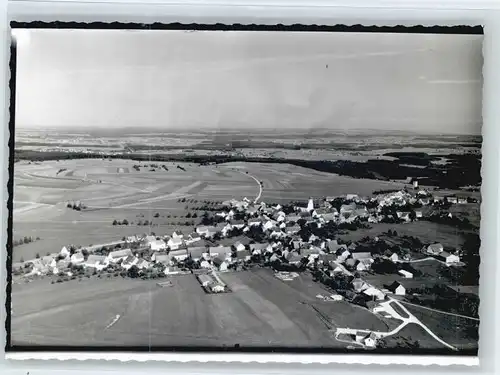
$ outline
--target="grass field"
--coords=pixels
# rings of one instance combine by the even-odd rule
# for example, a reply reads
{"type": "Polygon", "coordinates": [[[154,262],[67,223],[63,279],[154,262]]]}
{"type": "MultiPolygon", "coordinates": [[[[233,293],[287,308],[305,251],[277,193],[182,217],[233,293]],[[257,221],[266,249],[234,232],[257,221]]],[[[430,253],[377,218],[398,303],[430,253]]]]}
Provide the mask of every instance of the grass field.
{"type": "Polygon", "coordinates": [[[448,315],[409,305],[405,305],[405,308],[437,335],[448,343],[460,349],[477,349],[478,345],[478,332],[479,322],[474,320],[448,315]]]}
{"type": "MultiPolygon", "coordinates": [[[[129,280],[120,278],[75,280],[61,284],[51,284],[45,279],[27,284],[14,284],[13,295],[12,340],[14,345],[159,345],[165,346],[190,345],[231,346],[238,344],[246,346],[318,347],[343,348],[344,344],[336,341],[323,320],[318,317],[317,312],[301,301],[315,302],[315,291],[301,292],[277,279],[266,270],[222,274],[225,280],[234,292],[220,295],[205,294],[193,275],[172,277],[173,287],[160,288],[152,281],[129,280]],[[110,327],[106,328],[118,314],[120,318],[110,327]]],[[[345,303],[329,303],[332,307],[327,312],[335,323],[357,325],[370,320],[366,325],[383,328],[384,324],[369,312],[354,308],[345,303]]]]}
{"type": "Polygon", "coordinates": [[[394,183],[358,180],[284,164],[231,163],[214,166],[202,166],[186,163],[157,163],[168,167],[168,172],[160,168],[152,171],[147,167],[136,171],[132,166],[140,163],[129,160],[110,160],[79,159],[37,163],[20,162],[15,164],[14,219],[13,231],[14,239],[26,236],[41,237],[40,241],[16,247],[13,255],[14,261],[31,259],[37,254],[52,253],[69,244],[82,245],[105,243],[133,234],[151,231],[158,233],[169,233],[178,228],[188,233],[193,228],[178,224],[186,221],[185,215],[201,205],[204,200],[217,201],[246,197],[253,199],[259,196],[260,188],[254,178],[263,182],[262,200],[274,201],[307,200],[310,196],[315,197],[350,193],[369,194],[372,190],[397,187],[394,183]],[[114,219],[132,222],[148,220],[154,223],[153,228],[130,226],[112,226],[114,219]],[[67,201],[80,201],[88,207],[85,211],[74,211],[66,207],[67,201]],[[194,200],[198,203],[187,203],[177,202],[183,198],[194,200]],[[152,217],[158,212],[159,218],[152,217]],[[179,164],[184,170],[178,169],[179,164]]]}

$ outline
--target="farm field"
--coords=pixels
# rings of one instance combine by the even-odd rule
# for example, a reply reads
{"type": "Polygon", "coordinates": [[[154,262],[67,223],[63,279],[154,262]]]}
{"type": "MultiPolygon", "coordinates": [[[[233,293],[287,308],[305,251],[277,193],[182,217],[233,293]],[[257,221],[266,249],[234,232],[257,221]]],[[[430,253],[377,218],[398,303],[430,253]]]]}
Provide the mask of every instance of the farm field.
{"type": "MultiPolygon", "coordinates": [[[[231,286],[233,292],[219,295],[206,295],[193,275],[171,277],[173,287],[160,288],[152,281],[127,280],[123,278],[74,280],[60,284],[51,284],[45,279],[27,284],[13,284],[12,340],[14,345],[28,344],[33,345],[135,345],[182,346],[199,345],[232,346],[238,344],[249,346],[282,346],[287,347],[318,346],[343,348],[344,344],[336,341],[316,312],[300,302],[305,298],[314,299],[314,295],[306,296],[285,285],[271,274],[259,270],[222,274],[223,279],[231,286]],[[121,316],[112,326],[108,327],[117,315],[121,316]]],[[[343,303],[337,314],[344,315],[350,307],[343,303]]],[[[370,313],[361,311],[356,319],[363,321],[370,313]]]]}
{"type": "Polygon", "coordinates": [[[395,188],[395,184],[378,181],[364,181],[320,172],[290,165],[271,164],[231,163],[214,166],[199,166],[194,164],[165,162],[156,164],[167,166],[168,171],[158,168],[152,172],[148,166],[136,171],[132,166],[148,164],[125,160],[76,159],[36,163],[20,162],[15,164],[13,228],[14,240],[25,236],[40,237],[39,241],[16,247],[13,253],[13,261],[32,259],[37,253],[42,255],[59,251],[62,246],[70,244],[79,245],[100,244],[120,239],[124,236],[151,231],[159,233],[168,233],[178,229],[189,232],[194,228],[185,225],[187,212],[193,213],[205,200],[218,201],[244,198],[278,201],[305,200],[311,197],[352,193],[367,194],[376,189],[395,188]],[[126,219],[129,223],[146,220],[154,222],[151,230],[146,226],[112,226],[114,219],[121,221],[126,219]],[[65,202],[80,201],[88,207],[82,211],[68,209],[65,202]],[[178,201],[184,198],[192,200],[197,203],[183,203],[178,201]],[[262,194],[258,182],[263,181],[262,194]],[[156,213],[161,216],[154,219],[156,213]]]}

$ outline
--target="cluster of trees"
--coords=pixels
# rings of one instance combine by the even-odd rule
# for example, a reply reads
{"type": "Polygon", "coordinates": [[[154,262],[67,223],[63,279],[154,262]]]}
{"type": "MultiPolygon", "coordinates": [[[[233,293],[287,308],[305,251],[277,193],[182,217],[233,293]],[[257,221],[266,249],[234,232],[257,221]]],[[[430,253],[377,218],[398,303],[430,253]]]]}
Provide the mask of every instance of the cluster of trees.
{"type": "Polygon", "coordinates": [[[425,220],[436,223],[453,226],[463,230],[473,230],[478,228],[475,225],[471,223],[467,217],[461,218],[455,216],[449,217],[448,214],[440,214],[436,213],[426,217],[425,220]]]}
{"type": "Polygon", "coordinates": [[[32,243],[32,242],[40,240],[40,237],[36,236],[38,237],[35,238],[31,236],[25,236],[22,238],[17,240],[13,240],[12,245],[13,247],[20,246],[20,245],[32,243]]]}
{"type": "Polygon", "coordinates": [[[125,219],[121,221],[119,221],[115,219],[112,223],[113,226],[120,225],[129,225],[129,223],[127,219],[125,219]]]}
{"type": "Polygon", "coordinates": [[[68,202],[66,206],[66,207],[77,211],[82,211],[80,210],[86,209],[86,206],[83,204],[79,202],[68,202]]]}
{"type": "Polygon", "coordinates": [[[439,310],[456,313],[468,316],[479,317],[479,297],[473,294],[459,293],[445,285],[440,284],[436,284],[431,287],[426,287],[410,289],[411,294],[415,293],[419,296],[409,296],[410,302],[439,310]]]}

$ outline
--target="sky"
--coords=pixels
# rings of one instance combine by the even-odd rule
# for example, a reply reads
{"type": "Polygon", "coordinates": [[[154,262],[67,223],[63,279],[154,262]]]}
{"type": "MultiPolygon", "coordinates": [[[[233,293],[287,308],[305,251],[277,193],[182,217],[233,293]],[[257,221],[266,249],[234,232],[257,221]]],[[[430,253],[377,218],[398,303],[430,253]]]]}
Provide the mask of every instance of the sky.
{"type": "Polygon", "coordinates": [[[480,134],[482,86],[482,35],[391,34],[373,33],[226,31],[108,30],[17,29],[13,31],[18,46],[17,69],[16,126],[41,129],[61,127],[84,128],[156,127],[164,130],[255,129],[301,128],[407,130],[430,132],[480,134]]]}

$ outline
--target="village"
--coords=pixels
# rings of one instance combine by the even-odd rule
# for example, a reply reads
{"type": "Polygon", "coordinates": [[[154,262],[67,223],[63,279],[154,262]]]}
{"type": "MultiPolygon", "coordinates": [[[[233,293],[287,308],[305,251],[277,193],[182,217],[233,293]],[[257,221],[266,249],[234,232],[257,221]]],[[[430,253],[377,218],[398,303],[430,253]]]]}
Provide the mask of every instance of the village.
{"type": "Polygon", "coordinates": [[[467,265],[461,261],[464,249],[447,247],[440,243],[425,243],[412,236],[399,236],[394,229],[375,237],[367,236],[357,241],[342,241],[337,234],[364,229],[375,223],[403,224],[424,220],[454,220],[465,225],[463,219],[455,218],[447,209],[452,205],[465,205],[477,202],[472,198],[434,195],[414,182],[413,189],[377,193],[368,198],[355,195],[305,200],[284,205],[259,202],[246,199],[225,201],[221,211],[205,213],[193,232],[186,234],[179,230],[167,235],[152,232],[125,237],[110,243],[85,247],[65,246],[59,252],[25,261],[12,274],[27,280],[50,276],[52,283],[94,277],[118,277],[156,279],[158,287],[169,287],[168,277],[193,273],[206,293],[231,293],[231,286],[224,282],[224,273],[251,269],[255,267],[271,268],[279,279],[286,283],[300,276],[301,272],[310,272],[324,288],[325,294],[315,296],[324,301],[346,301],[368,309],[373,313],[403,322],[390,332],[372,332],[351,327],[336,328],[335,339],[366,349],[376,348],[382,339],[398,332],[412,320],[412,316],[399,301],[413,301],[434,285],[434,280],[416,281],[422,273],[412,265],[430,260],[437,266],[458,269],[467,265]]]}

